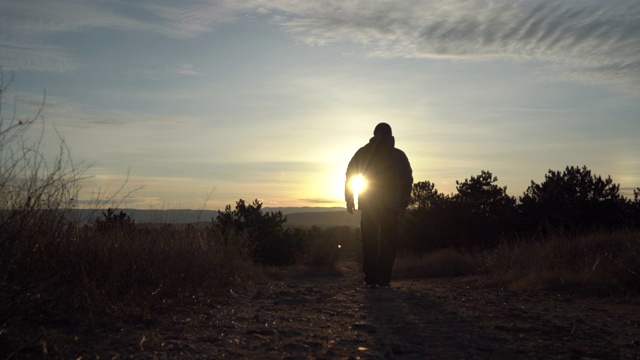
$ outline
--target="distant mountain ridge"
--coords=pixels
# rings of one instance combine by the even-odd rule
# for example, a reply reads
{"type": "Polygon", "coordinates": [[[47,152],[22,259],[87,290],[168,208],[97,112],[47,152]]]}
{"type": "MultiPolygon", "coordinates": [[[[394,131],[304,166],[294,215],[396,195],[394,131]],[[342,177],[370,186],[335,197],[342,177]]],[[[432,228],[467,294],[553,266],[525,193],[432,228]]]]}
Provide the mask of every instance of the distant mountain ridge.
{"type": "Polygon", "coordinates": [[[359,227],[360,225],[361,213],[358,211],[353,214],[349,214],[344,208],[339,211],[309,212],[293,213],[287,215],[287,225],[290,226],[305,227],[318,226],[322,227],[339,226],[344,226],[359,227]]]}

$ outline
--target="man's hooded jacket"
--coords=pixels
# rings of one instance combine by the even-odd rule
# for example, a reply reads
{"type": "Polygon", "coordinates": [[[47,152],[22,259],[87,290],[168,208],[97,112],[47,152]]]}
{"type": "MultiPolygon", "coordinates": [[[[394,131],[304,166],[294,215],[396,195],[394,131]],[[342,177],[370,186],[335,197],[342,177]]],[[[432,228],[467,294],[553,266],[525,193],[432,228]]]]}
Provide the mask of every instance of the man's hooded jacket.
{"type": "Polygon", "coordinates": [[[346,174],[347,183],[345,187],[345,200],[349,203],[354,201],[354,195],[349,183],[354,176],[361,174],[366,182],[366,189],[358,197],[358,206],[360,210],[372,207],[383,208],[394,210],[403,210],[408,206],[413,180],[411,167],[408,158],[402,150],[395,148],[395,140],[393,136],[385,134],[378,134],[370,139],[369,143],[358,150],[349,163],[346,174]]]}

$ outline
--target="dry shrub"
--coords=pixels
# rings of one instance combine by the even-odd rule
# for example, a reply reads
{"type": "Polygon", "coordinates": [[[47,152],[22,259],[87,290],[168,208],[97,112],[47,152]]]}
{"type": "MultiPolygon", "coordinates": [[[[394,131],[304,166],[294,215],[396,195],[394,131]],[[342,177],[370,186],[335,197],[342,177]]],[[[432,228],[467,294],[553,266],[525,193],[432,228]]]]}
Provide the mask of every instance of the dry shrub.
{"type": "Polygon", "coordinates": [[[107,226],[102,228],[86,226],[72,216],[72,208],[78,205],[77,197],[84,170],[74,164],[64,140],[60,137],[60,151],[54,155],[44,153],[40,148],[45,129],[36,129],[44,102],[32,118],[17,119],[14,111],[12,117],[3,118],[2,107],[10,81],[5,81],[0,68],[0,358],[19,356],[24,349],[38,344],[40,330],[53,326],[78,326],[99,323],[116,327],[121,322],[149,321],[161,312],[196,298],[210,299],[222,293],[229,287],[239,287],[251,282],[253,269],[245,237],[238,235],[224,239],[214,230],[165,225],[157,228],[137,229],[133,227],[107,226]]]}
{"type": "Polygon", "coordinates": [[[91,228],[79,228],[71,223],[66,237],[54,238],[45,236],[18,243],[14,252],[15,258],[9,269],[4,269],[7,276],[0,289],[0,357],[31,352],[30,348],[42,338],[40,331],[62,327],[116,327],[126,323],[149,324],[157,317],[194,302],[226,301],[230,288],[236,291],[250,285],[255,277],[246,239],[241,236],[231,238],[226,243],[216,232],[166,225],[154,229],[119,231],[100,233],[91,228]]]}
{"type": "Polygon", "coordinates": [[[124,232],[99,233],[88,228],[76,229],[75,236],[60,239],[42,238],[21,244],[17,259],[9,270],[7,285],[0,297],[5,319],[17,315],[34,319],[70,319],[122,321],[127,320],[148,320],[148,315],[156,306],[198,294],[214,295],[222,289],[247,283],[252,277],[252,267],[245,240],[240,236],[226,243],[214,232],[166,225],[159,228],[124,232]]]}
{"type": "Polygon", "coordinates": [[[436,277],[452,277],[472,275],[476,273],[477,262],[470,254],[464,254],[453,248],[451,248],[437,250],[423,255],[407,255],[398,257],[394,267],[394,278],[413,278],[436,277]]]}
{"type": "Polygon", "coordinates": [[[76,167],[71,158],[69,149],[60,136],[60,151],[55,155],[46,155],[41,150],[41,142],[46,129],[36,129],[44,102],[32,118],[17,119],[15,114],[9,118],[2,117],[2,108],[7,88],[11,81],[5,82],[0,68],[0,327],[14,322],[84,319],[115,315],[115,319],[145,318],[151,304],[169,297],[178,298],[196,290],[218,289],[237,284],[247,279],[250,264],[246,251],[246,241],[239,237],[224,242],[214,231],[200,231],[190,228],[179,229],[168,226],[158,229],[136,230],[132,227],[97,230],[83,225],[71,215],[71,210],[77,203],[77,196],[84,170],[76,167]]]}
{"type": "Polygon", "coordinates": [[[493,276],[495,280],[507,284],[514,289],[562,289],[586,294],[601,295],[622,294],[640,291],[640,230],[627,230],[612,232],[597,232],[587,235],[572,237],[560,234],[545,239],[523,240],[510,244],[504,244],[494,251],[484,255],[485,270],[493,276]]]}
{"type": "Polygon", "coordinates": [[[316,228],[306,234],[306,238],[308,249],[305,255],[305,259],[304,260],[306,264],[312,267],[333,267],[338,259],[340,241],[336,238],[331,237],[325,232],[320,229],[316,228]]]}
{"type": "Polygon", "coordinates": [[[309,229],[303,231],[302,238],[306,248],[303,254],[302,263],[310,267],[323,268],[334,268],[336,263],[344,252],[353,252],[356,245],[357,230],[346,226],[339,226],[324,228],[314,226],[309,229]]]}

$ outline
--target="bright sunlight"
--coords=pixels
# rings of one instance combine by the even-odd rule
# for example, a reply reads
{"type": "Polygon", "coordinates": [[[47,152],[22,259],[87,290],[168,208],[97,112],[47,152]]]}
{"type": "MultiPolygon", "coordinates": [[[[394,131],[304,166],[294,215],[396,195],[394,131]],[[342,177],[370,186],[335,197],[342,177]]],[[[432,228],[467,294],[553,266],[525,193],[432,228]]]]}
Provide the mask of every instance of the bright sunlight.
{"type": "Polygon", "coordinates": [[[350,185],[350,186],[352,190],[356,196],[361,193],[366,189],[366,182],[362,174],[359,174],[351,180],[350,185]]]}

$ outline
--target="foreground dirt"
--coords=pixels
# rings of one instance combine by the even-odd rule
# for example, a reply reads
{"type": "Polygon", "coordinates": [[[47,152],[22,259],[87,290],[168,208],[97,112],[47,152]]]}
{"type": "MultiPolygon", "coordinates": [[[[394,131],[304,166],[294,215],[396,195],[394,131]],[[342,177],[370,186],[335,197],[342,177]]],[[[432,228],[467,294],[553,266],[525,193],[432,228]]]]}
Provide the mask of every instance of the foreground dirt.
{"type": "Polygon", "coordinates": [[[640,306],[637,298],[612,299],[588,298],[537,292],[512,292],[481,286],[478,279],[399,280],[389,289],[368,290],[361,287],[359,269],[355,261],[339,262],[340,274],[329,276],[302,276],[288,281],[275,281],[258,286],[248,294],[229,294],[227,303],[212,302],[178,308],[170,315],[158,318],[153,324],[119,328],[60,331],[47,334],[48,343],[41,342],[35,352],[46,351],[49,356],[73,359],[121,358],[282,358],[287,359],[328,358],[362,359],[375,358],[439,359],[640,359],[640,306]]]}

